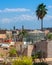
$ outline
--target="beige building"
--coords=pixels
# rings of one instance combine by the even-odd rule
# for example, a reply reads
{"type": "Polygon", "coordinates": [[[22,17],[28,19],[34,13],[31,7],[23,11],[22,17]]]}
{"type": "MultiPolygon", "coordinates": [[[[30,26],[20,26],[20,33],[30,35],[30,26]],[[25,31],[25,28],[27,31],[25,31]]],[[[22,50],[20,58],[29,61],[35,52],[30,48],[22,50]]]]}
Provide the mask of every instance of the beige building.
{"type": "Polygon", "coordinates": [[[0,34],[0,39],[5,39],[6,38],[6,34],[0,34]]]}
{"type": "Polygon", "coordinates": [[[12,39],[12,31],[8,30],[7,32],[6,30],[6,35],[7,39],[12,39]]]}
{"type": "Polygon", "coordinates": [[[1,42],[5,41],[3,40],[6,39],[6,30],[0,30],[0,42],[1,42]]]}

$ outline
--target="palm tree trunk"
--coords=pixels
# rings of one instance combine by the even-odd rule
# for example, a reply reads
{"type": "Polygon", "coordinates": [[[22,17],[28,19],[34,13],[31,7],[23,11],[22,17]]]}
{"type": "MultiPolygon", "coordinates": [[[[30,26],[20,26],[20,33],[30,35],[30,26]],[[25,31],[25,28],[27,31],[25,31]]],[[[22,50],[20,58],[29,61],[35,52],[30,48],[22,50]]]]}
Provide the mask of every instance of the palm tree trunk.
{"type": "Polygon", "coordinates": [[[41,31],[43,31],[43,19],[41,19],[41,31]]]}

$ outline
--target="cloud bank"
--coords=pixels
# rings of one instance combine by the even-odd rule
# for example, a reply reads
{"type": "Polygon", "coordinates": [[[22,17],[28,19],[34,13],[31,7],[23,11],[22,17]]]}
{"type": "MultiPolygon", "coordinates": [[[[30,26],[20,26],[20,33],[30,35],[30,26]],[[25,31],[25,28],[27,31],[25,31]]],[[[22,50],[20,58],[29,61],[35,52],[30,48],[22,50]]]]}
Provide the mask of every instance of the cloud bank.
{"type": "Polygon", "coordinates": [[[1,18],[0,21],[6,23],[14,22],[25,21],[33,21],[37,19],[35,15],[25,14],[20,14],[22,15],[18,15],[10,18],[6,17],[5,18],[1,18]]]}
{"type": "Polygon", "coordinates": [[[6,8],[2,10],[0,10],[0,12],[25,12],[30,11],[30,9],[22,8],[15,8],[9,9],[11,8],[6,8]]]}
{"type": "MultiPolygon", "coordinates": [[[[9,17],[0,18],[0,21],[4,23],[17,22],[22,21],[20,22],[25,21],[23,22],[28,21],[30,21],[28,22],[33,21],[38,21],[37,17],[36,16],[36,15],[24,14],[20,14],[22,15],[19,15],[12,17],[9,18],[9,17]]],[[[52,20],[52,16],[51,15],[47,15],[44,19],[44,21],[48,21],[52,20]]]]}

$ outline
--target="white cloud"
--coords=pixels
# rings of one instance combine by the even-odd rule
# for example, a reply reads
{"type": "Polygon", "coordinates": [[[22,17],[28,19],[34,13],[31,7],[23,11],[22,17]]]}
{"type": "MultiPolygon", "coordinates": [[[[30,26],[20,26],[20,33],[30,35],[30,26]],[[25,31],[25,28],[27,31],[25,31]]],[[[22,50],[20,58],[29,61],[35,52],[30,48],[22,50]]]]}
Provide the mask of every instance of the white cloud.
{"type": "Polygon", "coordinates": [[[52,8],[52,5],[49,5],[48,8],[52,8]]]}
{"type": "Polygon", "coordinates": [[[6,8],[2,10],[0,10],[0,12],[23,12],[30,11],[30,9],[22,8],[16,8],[8,9],[10,8],[6,8]]]}
{"type": "Polygon", "coordinates": [[[4,23],[8,23],[12,21],[11,20],[10,18],[4,18],[0,19],[0,21],[4,23]]]}
{"type": "Polygon", "coordinates": [[[3,11],[1,10],[0,10],[1,13],[3,11]]]}
{"type": "MultiPolygon", "coordinates": [[[[1,18],[0,21],[4,23],[17,22],[22,21],[26,22],[24,21],[30,21],[28,22],[33,21],[37,21],[38,20],[36,16],[36,15],[24,14],[23,14],[9,18],[1,18]]],[[[48,21],[52,20],[52,15],[48,15],[46,16],[45,16],[44,20],[47,21],[48,21]]]]}
{"type": "Polygon", "coordinates": [[[52,19],[52,15],[48,15],[44,18],[48,19],[52,19]]]}
{"type": "Polygon", "coordinates": [[[21,15],[15,16],[11,18],[4,18],[0,19],[0,21],[6,23],[14,22],[25,21],[23,22],[28,21],[33,21],[37,19],[35,15],[22,14],[21,15]]]}
{"type": "Polygon", "coordinates": [[[18,21],[32,21],[36,19],[36,16],[34,15],[23,14],[18,16],[17,16],[12,19],[14,19],[18,21]]]}
{"type": "Polygon", "coordinates": [[[48,15],[47,17],[52,19],[52,15],[48,15]]]}
{"type": "Polygon", "coordinates": [[[48,15],[43,19],[46,21],[47,21],[51,22],[52,20],[52,15],[48,15]]]}

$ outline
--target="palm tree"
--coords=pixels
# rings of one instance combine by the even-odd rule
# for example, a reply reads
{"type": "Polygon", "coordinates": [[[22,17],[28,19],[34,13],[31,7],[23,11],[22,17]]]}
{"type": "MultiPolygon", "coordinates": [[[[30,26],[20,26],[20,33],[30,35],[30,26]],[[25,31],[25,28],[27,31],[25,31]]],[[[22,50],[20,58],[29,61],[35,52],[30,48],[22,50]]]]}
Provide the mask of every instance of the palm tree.
{"type": "Polygon", "coordinates": [[[47,13],[46,5],[45,5],[42,3],[38,5],[36,12],[36,14],[38,18],[38,20],[41,19],[41,30],[43,30],[43,19],[47,13]]]}

